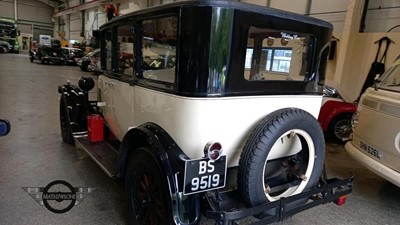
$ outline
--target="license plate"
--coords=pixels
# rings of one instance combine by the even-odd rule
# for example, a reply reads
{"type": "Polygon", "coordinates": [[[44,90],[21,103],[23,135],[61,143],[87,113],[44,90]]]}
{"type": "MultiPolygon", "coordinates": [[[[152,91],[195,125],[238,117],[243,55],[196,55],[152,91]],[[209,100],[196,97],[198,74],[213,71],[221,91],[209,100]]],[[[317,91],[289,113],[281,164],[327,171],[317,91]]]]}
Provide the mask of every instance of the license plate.
{"type": "Polygon", "coordinates": [[[184,188],[183,193],[186,195],[193,194],[206,191],[225,187],[226,175],[227,168],[226,163],[226,156],[221,156],[219,160],[213,161],[206,158],[186,161],[185,165],[185,169],[184,188]]]}
{"type": "Polygon", "coordinates": [[[360,142],[360,148],[366,152],[367,153],[379,159],[383,158],[382,157],[382,153],[379,150],[368,145],[361,141],[360,142]]]}

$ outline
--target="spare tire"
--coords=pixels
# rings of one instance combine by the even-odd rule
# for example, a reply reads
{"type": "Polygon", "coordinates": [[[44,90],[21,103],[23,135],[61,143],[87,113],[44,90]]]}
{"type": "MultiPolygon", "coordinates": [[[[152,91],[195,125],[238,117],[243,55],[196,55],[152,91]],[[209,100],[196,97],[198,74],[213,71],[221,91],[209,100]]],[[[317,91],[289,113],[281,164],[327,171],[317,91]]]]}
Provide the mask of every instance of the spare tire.
{"type": "MultiPolygon", "coordinates": [[[[288,197],[305,191],[315,186],[318,182],[323,169],[324,161],[324,153],[325,143],[322,129],[315,117],[303,110],[295,108],[286,108],[274,112],[265,117],[256,127],[250,136],[245,145],[240,157],[238,169],[238,189],[246,206],[251,207],[278,200],[283,197],[288,197]]],[[[303,199],[285,206],[287,210],[301,204],[304,204],[307,199],[303,199]]],[[[264,212],[271,215],[277,211],[271,209],[271,212],[264,212]]]]}

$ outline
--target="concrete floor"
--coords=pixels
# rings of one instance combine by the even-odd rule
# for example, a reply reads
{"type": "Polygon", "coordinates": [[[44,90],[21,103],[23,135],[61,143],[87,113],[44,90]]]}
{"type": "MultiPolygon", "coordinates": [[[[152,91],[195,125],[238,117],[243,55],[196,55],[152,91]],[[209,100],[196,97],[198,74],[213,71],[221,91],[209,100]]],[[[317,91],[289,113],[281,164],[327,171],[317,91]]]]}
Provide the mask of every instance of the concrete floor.
{"type": "MultiPolygon", "coordinates": [[[[89,75],[80,71],[78,67],[66,66],[42,65],[38,63],[30,63],[27,54],[0,54],[0,117],[9,119],[12,124],[12,130],[8,136],[0,137],[0,224],[12,225],[39,224],[125,224],[127,214],[122,185],[110,178],[83,152],[63,143],[60,136],[58,113],[58,98],[57,87],[68,79],[76,84],[78,79],[83,75],[89,75]],[[65,214],[54,214],[35,202],[21,187],[43,187],[55,180],[64,180],[70,183],[75,187],[96,187],[95,191],[88,196],[83,202],[65,214]]],[[[363,225],[399,224],[400,218],[400,188],[384,180],[361,166],[347,155],[343,146],[327,143],[326,158],[328,176],[348,176],[352,171],[355,175],[354,192],[350,195],[346,204],[339,207],[334,204],[329,204],[317,207],[297,215],[280,224],[295,225],[309,224],[334,225],[344,224],[363,225]]],[[[213,221],[202,218],[202,224],[212,225],[213,221]]],[[[247,224],[250,219],[239,224],[247,224]]]]}

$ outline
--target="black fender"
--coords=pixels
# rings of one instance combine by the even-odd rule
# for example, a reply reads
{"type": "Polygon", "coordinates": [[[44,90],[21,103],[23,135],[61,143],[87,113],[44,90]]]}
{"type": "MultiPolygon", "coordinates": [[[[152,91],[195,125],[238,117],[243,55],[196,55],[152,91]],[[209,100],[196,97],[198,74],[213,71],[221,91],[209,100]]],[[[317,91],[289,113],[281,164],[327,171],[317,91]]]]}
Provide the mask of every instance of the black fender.
{"type": "Polygon", "coordinates": [[[78,87],[67,82],[67,83],[58,87],[58,91],[61,95],[60,100],[61,104],[65,104],[65,107],[68,108],[68,115],[70,123],[74,125],[72,132],[81,132],[87,130],[87,119],[86,119],[88,115],[94,113],[90,105],[87,94],[78,87]]]}
{"type": "Polygon", "coordinates": [[[187,220],[187,218],[181,220],[181,216],[185,216],[189,217],[190,224],[198,224],[200,217],[200,195],[196,194],[185,196],[182,195],[183,185],[183,180],[185,168],[185,160],[189,159],[166,131],[156,124],[152,123],[146,123],[128,131],[124,137],[119,152],[118,160],[117,179],[124,179],[126,167],[127,166],[130,153],[139,147],[144,146],[150,146],[159,158],[167,177],[171,200],[172,212],[176,224],[187,224],[182,222],[183,221],[187,220]]]}

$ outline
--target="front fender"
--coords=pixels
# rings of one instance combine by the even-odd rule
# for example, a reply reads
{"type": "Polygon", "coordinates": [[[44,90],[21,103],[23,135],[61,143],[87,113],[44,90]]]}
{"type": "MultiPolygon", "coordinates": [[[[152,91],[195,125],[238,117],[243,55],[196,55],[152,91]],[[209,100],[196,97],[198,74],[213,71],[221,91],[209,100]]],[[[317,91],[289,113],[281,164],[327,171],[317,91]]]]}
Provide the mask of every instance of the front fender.
{"type": "Polygon", "coordinates": [[[338,101],[330,100],[326,102],[325,103],[321,108],[318,120],[321,125],[321,126],[324,131],[328,130],[329,125],[334,118],[340,114],[346,114],[344,113],[353,114],[357,109],[357,104],[353,103],[343,102],[345,101],[338,101]]]}

